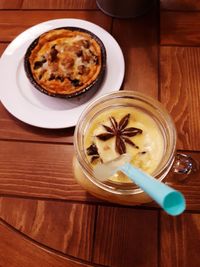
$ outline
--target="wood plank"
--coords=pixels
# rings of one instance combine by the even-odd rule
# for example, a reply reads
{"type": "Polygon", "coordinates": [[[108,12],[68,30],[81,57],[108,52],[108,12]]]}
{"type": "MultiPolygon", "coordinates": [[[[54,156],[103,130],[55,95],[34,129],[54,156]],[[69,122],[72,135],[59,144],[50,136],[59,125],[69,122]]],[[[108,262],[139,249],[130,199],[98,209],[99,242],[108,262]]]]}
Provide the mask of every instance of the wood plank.
{"type": "Polygon", "coordinates": [[[168,45],[199,46],[200,44],[200,13],[198,12],[161,12],[160,19],[160,41],[161,45],[168,45]]]}
{"type": "Polygon", "coordinates": [[[186,213],[180,216],[176,217],[171,217],[163,213],[162,212],[161,221],[161,262],[160,266],[165,267],[181,267],[179,266],[185,267],[189,267],[187,266],[193,267],[200,266],[199,248],[200,246],[200,214],[194,214],[186,213]]]}
{"type": "Polygon", "coordinates": [[[74,127],[63,129],[44,129],[37,127],[31,126],[13,117],[4,107],[0,102],[0,126],[1,124],[0,131],[0,140],[21,140],[49,142],[60,143],[72,143],[73,141],[74,127]]]}
{"type": "Polygon", "coordinates": [[[89,261],[91,260],[93,243],[94,226],[95,216],[95,206],[91,205],[70,203],[54,201],[43,201],[12,198],[2,198],[0,202],[0,217],[10,225],[33,240],[38,242],[41,244],[61,252],[77,258],[89,261]]]}
{"type": "MultiPolygon", "coordinates": [[[[166,179],[166,183],[184,194],[186,201],[186,209],[189,210],[194,210],[199,211],[200,209],[200,195],[199,191],[200,183],[200,171],[198,170],[197,172],[189,174],[188,176],[177,174],[173,174],[172,172],[168,175],[166,179]]],[[[184,152],[189,156],[191,156],[199,165],[200,161],[200,153],[190,152],[184,152]]]]}
{"type": "Polygon", "coordinates": [[[157,212],[144,210],[142,212],[138,210],[125,208],[116,208],[100,207],[98,212],[96,234],[94,257],[94,262],[100,264],[108,266],[117,267],[125,266],[130,267],[134,266],[141,267],[157,266],[157,217],[157,212]]]}
{"type": "Polygon", "coordinates": [[[200,10],[200,4],[199,0],[160,0],[160,3],[161,9],[171,10],[175,10],[184,11],[182,10],[189,11],[195,11],[200,10]]]}
{"type": "Polygon", "coordinates": [[[9,0],[11,1],[4,0],[0,0],[0,9],[20,9],[22,5],[23,1],[24,0],[9,0]]]}
{"type": "Polygon", "coordinates": [[[8,44],[6,43],[0,43],[0,57],[6,48],[8,44]]]}
{"type": "Polygon", "coordinates": [[[161,93],[161,101],[166,107],[174,119],[178,133],[178,149],[200,150],[200,141],[199,137],[200,127],[200,111],[199,113],[200,99],[200,48],[190,47],[185,48],[175,47],[161,47],[160,54],[160,71],[161,93]]]}
{"type": "Polygon", "coordinates": [[[72,168],[73,146],[67,145],[58,145],[12,142],[0,142],[0,194],[7,195],[16,195],[37,197],[54,198],[70,200],[90,200],[91,196],[86,193],[75,181],[72,168]]]}
{"type": "Polygon", "coordinates": [[[96,2],[97,1],[91,0],[49,0],[39,0],[41,1],[35,0],[23,0],[22,10],[23,9],[88,9],[86,10],[93,9],[97,9],[96,2]]]}
{"type": "MultiPolygon", "coordinates": [[[[19,142],[10,142],[0,141],[0,195],[14,195],[19,196],[60,199],[80,201],[84,201],[92,203],[97,203],[102,201],[92,196],[79,186],[75,180],[72,167],[72,160],[74,151],[72,145],[47,144],[19,142]]],[[[176,177],[170,174],[166,181],[175,188],[181,191],[185,195],[187,204],[187,209],[191,209],[196,210],[200,209],[200,193],[199,189],[200,183],[200,173],[188,176],[188,179],[181,181],[180,176],[176,177]]],[[[200,153],[189,153],[195,159],[200,163],[200,153]]]]}
{"type": "Polygon", "coordinates": [[[66,257],[60,256],[44,248],[25,238],[17,232],[13,230],[7,226],[0,220],[0,234],[1,238],[0,247],[0,267],[17,267],[21,266],[26,267],[33,267],[37,266],[50,267],[89,267],[90,265],[70,259],[66,257]]]}
{"type": "Polygon", "coordinates": [[[158,26],[156,8],[147,14],[143,16],[133,19],[126,20],[114,19],[113,28],[112,34],[116,39],[119,43],[121,47],[125,57],[125,63],[126,67],[123,88],[127,90],[134,90],[143,92],[157,98],[158,88],[158,75],[157,71],[158,61],[158,48],[157,31],[158,26]]]}
{"type": "Polygon", "coordinates": [[[74,150],[72,145],[59,145],[19,142],[6,142],[2,141],[0,144],[0,194],[6,194],[37,197],[43,198],[54,198],[70,200],[81,200],[90,201],[91,199],[95,200],[95,198],[90,195],[81,188],[76,182],[74,178],[72,166],[72,161],[74,150]]]}
{"type": "Polygon", "coordinates": [[[48,11],[36,11],[31,11],[0,11],[0,30],[1,34],[0,37],[0,41],[7,42],[12,40],[20,33],[30,27],[41,22],[42,22],[54,19],[67,18],[73,18],[84,19],[92,22],[97,24],[105,29],[109,31],[111,24],[111,18],[105,15],[100,11],[54,11],[56,10],[48,11]]]}

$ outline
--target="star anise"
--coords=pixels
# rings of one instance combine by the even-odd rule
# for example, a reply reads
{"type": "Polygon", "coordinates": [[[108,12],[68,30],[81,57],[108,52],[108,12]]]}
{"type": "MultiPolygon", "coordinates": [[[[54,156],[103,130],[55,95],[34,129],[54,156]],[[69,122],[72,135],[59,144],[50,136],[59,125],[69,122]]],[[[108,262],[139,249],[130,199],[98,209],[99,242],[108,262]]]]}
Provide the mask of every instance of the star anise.
{"type": "Polygon", "coordinates": [[[92,157],[91,158],[90,160],[92,164],[93,163],[97,160],[100,159],[101,161],[98,151],[97,147],[93,142],[87,149],[87,155],[92,157]]]}
{"type": "Polygon", "coordinates": [[[116,138],[115,143],[115,148],[117,153],[122,154],[126,153],[126,143],[138,149],[140,148],[128,137],[133,137],[139,134],[142,134],[142,130],[138,128],[132,127],[128,127],[127,129],[127,126],[129,122],[130,114],[126,114],[118,123],[114,117],[110,117],[109,119],[111,124],[111,127],[108,126],[103,124],[102,126],[103,126],[106,131],[105,133],[102,133],[96,136],[98,138],[103,141],[109,140],[110,138],[114,137],[116,138]]]}

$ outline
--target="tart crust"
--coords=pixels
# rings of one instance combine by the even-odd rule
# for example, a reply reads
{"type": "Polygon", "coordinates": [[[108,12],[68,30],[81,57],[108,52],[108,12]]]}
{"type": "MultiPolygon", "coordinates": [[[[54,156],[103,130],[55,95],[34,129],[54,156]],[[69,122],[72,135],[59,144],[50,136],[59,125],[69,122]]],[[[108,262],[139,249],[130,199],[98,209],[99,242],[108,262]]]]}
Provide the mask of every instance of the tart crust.
{"type": "Polygon", "coordinates": [[[101,80],[102,80],[105,69],[106,54],[104,46],[100,39],[92,33],[86,30],[72,27],[66,27],[52,30],[43,34],[30,45],[25,56],[25,68],[27,76],[37,89],[47,94],[54,96],[69,97],[77,95],[86,91],[94,85],[98,85],[101,80]]]}

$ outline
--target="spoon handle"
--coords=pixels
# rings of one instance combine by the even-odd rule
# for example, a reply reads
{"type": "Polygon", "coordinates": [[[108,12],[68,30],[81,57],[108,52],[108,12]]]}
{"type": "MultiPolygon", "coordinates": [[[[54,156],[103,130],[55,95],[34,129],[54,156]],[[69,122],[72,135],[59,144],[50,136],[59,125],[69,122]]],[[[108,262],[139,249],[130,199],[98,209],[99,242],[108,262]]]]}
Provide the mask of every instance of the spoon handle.
{"type": "Polygon", "coordinates": [[[186,205],[184,196],[178,191],[159,181],[153,177],[145,173],[139,169],[134,167],[131,164],[127,163],[118,168],[118,170],[122,171],[124,173],[136,184],[161,206],[168,214],[175,216],[181,214],[185,209],[186,205]]]}

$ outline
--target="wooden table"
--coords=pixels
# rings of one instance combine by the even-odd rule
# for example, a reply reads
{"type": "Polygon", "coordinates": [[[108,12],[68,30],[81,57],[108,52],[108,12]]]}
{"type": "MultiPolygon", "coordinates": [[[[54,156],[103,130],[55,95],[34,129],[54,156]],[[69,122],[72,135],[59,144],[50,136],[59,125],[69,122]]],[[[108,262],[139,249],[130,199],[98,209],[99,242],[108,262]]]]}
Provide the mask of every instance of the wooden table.
{"type": "MultiPolygon", "coordinates": [[[[182,182],[175,176],[168,182],[184,193],[187,203],[187,211],[179,217],[171,217],[167,215],[155,205],[144,205],[140,207],[127,207],[99,201],[87,193],[75,182],[72,171],[73,137],[74,129],[47,130],[30,126],[14,118],[0,103],[0,267],[58,267],[63,266],[67,267],[90,266],[135,267],[200,267],[200,174],[195,174],[182,182]]],[[[44,21],[60,18],[78,18],[88,20],[99,25],[112,34],[121,46],[125,57],[126,71],[123,86],[123,90],[138,90],[159,99],[166,107],[174,119],[178,132],[178,149],[192,155],[196,160],[200,161],[200,113],[199,109],[200,101],[200,0],[162,0],[146,15],[133,19],[113,19],[99,11],[94,0],[0,0],[0,52],[2,53],[8,44],[20,33],[31,26],[44,21]]]]}

